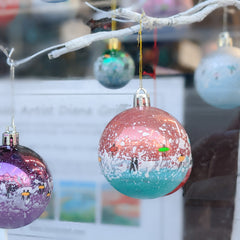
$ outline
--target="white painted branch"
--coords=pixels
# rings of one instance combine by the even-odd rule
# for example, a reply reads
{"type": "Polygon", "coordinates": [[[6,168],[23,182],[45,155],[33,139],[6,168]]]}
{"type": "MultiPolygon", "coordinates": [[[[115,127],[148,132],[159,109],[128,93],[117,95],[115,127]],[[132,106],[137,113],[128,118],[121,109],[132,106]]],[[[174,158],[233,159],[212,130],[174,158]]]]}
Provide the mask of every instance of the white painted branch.
{"type": "Polygon", "coordinates": [[[132,20],[125,20],[114,18],[113,16],[113,19],[111,14],[113,14],[113,13],[106,11],[104,11],[95,7],[87,2],[85,2],[86,5],[97,12],[93,17],[94,20],[100,20],[104,18],[112,18],[112,20],[114,20],[118,22],[132,22],[132,20]]]}
{"type": "MultiPolygon", "coordinates": [[[[42,54],[50,51],[57,48],[64,48],[65,44],[58,44],[60,45],[53,46],[42,50],[38,52],[33,55],[28,57],[21,60],[15,61],[13,61],[14,66],[16,67],[30,61],[34,58],[42,54]]],[[[9,60],[8,58],[8,65],[10,61],[9,60]]]]}
{"type": "MultiPolygon", "coordinates": [[[[143,29],[161,28],[165,26],[173,26],[186,25],[201,21],[215,10],[219,8],[230,6],[234,6],[240,10],[240,0],[207,0],[184,12],[167,18],[155,18],[151,17],[132,11],[131,8],[122,8],[112,11],[106,13],[106,16],[113,16],[123,18],[127,20],[139,23],[142,18],[143,29]]],[[[50,47],[35,54],[29,57],[18,61],[14,61],[15,66],[22,64],[31,60],[35,57],[42,53],[51,51],[48,55],[50,59],[56,58],[60,56],[69,52],[76,51],[83,48],[88,46],[94,42],[115,37],[121,37],[129,35],[135,33],[139,31],[139,24],[132,27],[120,30],[108,32],[100,32],[87,35],[81,37],[59,45],[50,47]]],[[[104,14],[102,11],[103,16],[104,18],[104,14]]]]}
{"type": "Polygon", "coordinates": [[[228,6],[234,6],[240,9],[240,1],[238,0],[209,0],[204,2],[203,2],[188,10],[182,13],[166,18],[157,18],[149,17],[145,15],[142,17],[142,14],[137,13],[131,11],[127,9],[118,9],[114,11],[115,16],[119,16],[123,17],[127,19],[130,19],[136,22],[139,22],[141,18],[143,18],[143,24],[144,29],[147,29],[160,28],[164,26],[169,26],[169,25],[173,26],[186,25],[202,21],[202,20],[216,9],[228,6]]]}
{"type": "Polygon", "coordinates": [[[140,27],[140,25],[135,25],[135,26],[128,28],[120,30],[114,31],[99,32],[84,36],[70,41],[65,43],[65,47],[57,50],[52,51],[49,55],[48,55],[50,59],[56,58],[60,56],[69,52],[72,52],[81,49],[90,45],[94,42],[115,37],[120,38],[120,37],[130,35],[139,31],[140,27]]]}
{"type": "MultiPolygon", "coordinates": [[[[185,11],[185,12],[177,14],[176,16],[180,15],[181,16],[187,16],[195,13],[200,11],[206,7],[206,6],[214,4],[218,4],[219,5],[221,0],[210,0],[208,1],[204,1],[196,5],[190,9],[185,11]]],[[[230,0],[231,1],[227,0],[224,0],[226,1],[222,1],[223,7],[230,6],[235,6],[235,4],[230,0]],[[226,6],[224,5],[225,3],[226,5],[226,6]]],[[[235,2],[237,1],[232,1],[235,2]]]]}
{"type": "MultiPolygon", "coordinates": [[[[171,17],[165,18],[155,18],[140,14],[132,11],[128,9],[118,9],[110,13],[113,14],[116,16],[125,18],[131,20],[135,22],[139,22],[142,17],[143,23],[143,29],[147,29],[160,28],[164,26],[176,26],[190,24],[201,21],[207,16],[211,13],[218,8],[228,6],[235,6],[240,10],[240,2],[236,0],[209,0],[204,2],[197,5],[191,9],[181,14],[178,14],[171,17]]],[[[110,32],[100,32],[94,35],[94,34],[84,36],[66,43],[64,48],[59,50],[55,50],[48,55],[50,59],[58,57],[68,52],[75,51],[84,47],[89,46],[92,42],[107,39],[113,37],[118,37],[125,36],[138,31],[139,27],[138,25],[137,28],[132,28],[129,32],[128,28],[126,29],[110,32]]]]}

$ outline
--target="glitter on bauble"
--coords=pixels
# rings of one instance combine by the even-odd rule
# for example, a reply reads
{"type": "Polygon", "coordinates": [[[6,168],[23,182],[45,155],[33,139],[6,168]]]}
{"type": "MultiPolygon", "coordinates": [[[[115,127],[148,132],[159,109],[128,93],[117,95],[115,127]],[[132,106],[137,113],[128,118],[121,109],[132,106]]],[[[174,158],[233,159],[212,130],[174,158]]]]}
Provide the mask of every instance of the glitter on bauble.
{"type": "Polygon", "coordinates": [[[99,147],[98,151],[99,161],[103,174],[112,186],[121,193],[133,198],[146,199],[161,197],[174,192],[180,188],[187,180],[191,172],[192,164],[191,148],[188,136],[185,130],[179,122],[172,116],[168,113],[155,107],[150,107],[149,96],[144,88],[140,88],[137,92],[134,99],[134,107],[123,112],[114,117],[108,124],[104,130],[99,143],[99,147]]]}
{"type": "Polygon", "coordinates": [[[232,46],[232,41],[227,31],[220,34],[219,41],[219,48],[215,51],[204,58],[202,60],[195,72],[194,81],[195,79],[195,86],[198,93],[203,100],[210,105],[222,109],[230,109],[235,108],[240,106],[240,49],[232,46]]]}
{"type": "Polygon", "coordinates": [[[18,144],[19,135],[15,130],[11,131],[7,130],[3,135],[3,144],[0,148],[0,223],[0,228],[10,229],[22,227],[31,223],[39,217],[45,210],[50,200],[51,194],[53,190],[53,185],[52,178],[46,165],[41,157],[34,151],[18,144]]]}
{"type": "Polygon", "coordinates": [[[97,58],[97,59],[94,65],[94,73],[95,77],[99,82],[101,84],[106,88],[115,89],[121,88],[128,84],[129,81],[133,78],[135,69],[134,61],[133,60],[129,54],[124,52],[120,50],[119,43],[120,42],[116,39],[111,39],[110,41],[109,48],[108,50],[104,52],[104,54],[97,58]]]}

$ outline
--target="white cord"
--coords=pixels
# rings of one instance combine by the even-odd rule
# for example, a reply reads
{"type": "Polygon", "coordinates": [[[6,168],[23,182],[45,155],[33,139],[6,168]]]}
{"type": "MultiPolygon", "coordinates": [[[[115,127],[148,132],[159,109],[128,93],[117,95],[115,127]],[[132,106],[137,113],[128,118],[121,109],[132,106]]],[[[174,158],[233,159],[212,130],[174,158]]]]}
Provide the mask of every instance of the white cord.
{"type": "Polygon", "coordinates": [[[42,54],[58,48],[62,48],[65,47],[65,44],[58,44],[60,45],[53,46],[42,50],[36,53],[31,56],[28,57],[21,60],[14,61],[14,66],[16,67],[20,65],[30,61],[38,56],[42,54]]]}

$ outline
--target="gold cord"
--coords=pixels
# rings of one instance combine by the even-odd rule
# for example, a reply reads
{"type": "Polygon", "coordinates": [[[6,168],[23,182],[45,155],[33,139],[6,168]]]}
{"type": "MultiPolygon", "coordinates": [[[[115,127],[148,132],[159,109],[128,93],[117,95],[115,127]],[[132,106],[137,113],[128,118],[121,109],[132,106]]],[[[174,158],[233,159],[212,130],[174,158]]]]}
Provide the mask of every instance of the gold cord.
{"type": "MultiPolygon", "coordinates": [[[[115,15],[113,13],[112,17],[112,21],[111,27],[112,31],[115,31],[116,29],[116,22],[117,21],[113,20],[114,17],[115,19],[115,15]]],[[[117,0],[112,0],[111,3],[111,9],[112,11],[116,10],[117,4],[117,0]]]]}
{"type": "Polygon", "coordinates": [[[143,13],[140,20],[140,28],[138,34],[138,39],[139,55],[139,88],[143,88],[142,80],[143,76],[143,62],[142,47],[142,21],[143,13]]]}

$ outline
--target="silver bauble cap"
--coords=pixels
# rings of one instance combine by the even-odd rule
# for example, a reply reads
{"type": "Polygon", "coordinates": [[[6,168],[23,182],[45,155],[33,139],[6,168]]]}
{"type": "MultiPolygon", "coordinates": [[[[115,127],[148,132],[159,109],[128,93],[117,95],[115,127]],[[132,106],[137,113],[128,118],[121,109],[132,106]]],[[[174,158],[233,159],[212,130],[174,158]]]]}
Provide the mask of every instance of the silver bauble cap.
{"type": "Polygon", "coordinates": [[[219,34],[218,45],[220,47],[232,47],[233,45],[232,38],[230,36],[229,32],[222,32],[219,34]]]}
{"type": "Polygon", "coordinates": [[[143,88],[139,88],[136,92],[136,94],[134,96],[134,101],[133,103],[134,107],[150,107],[150,99],[149,95],[146,90],[146,89],[143,88]]]}
{"type": "Polygon", "coordinates": [[[5,146],[15,146],[19,144],[19,134],[16,130],[15,123],[14,125],[14,121],[13,119],[12,127],[8,127],[6,131],[2,134],[2,145],[5,146]]]}

